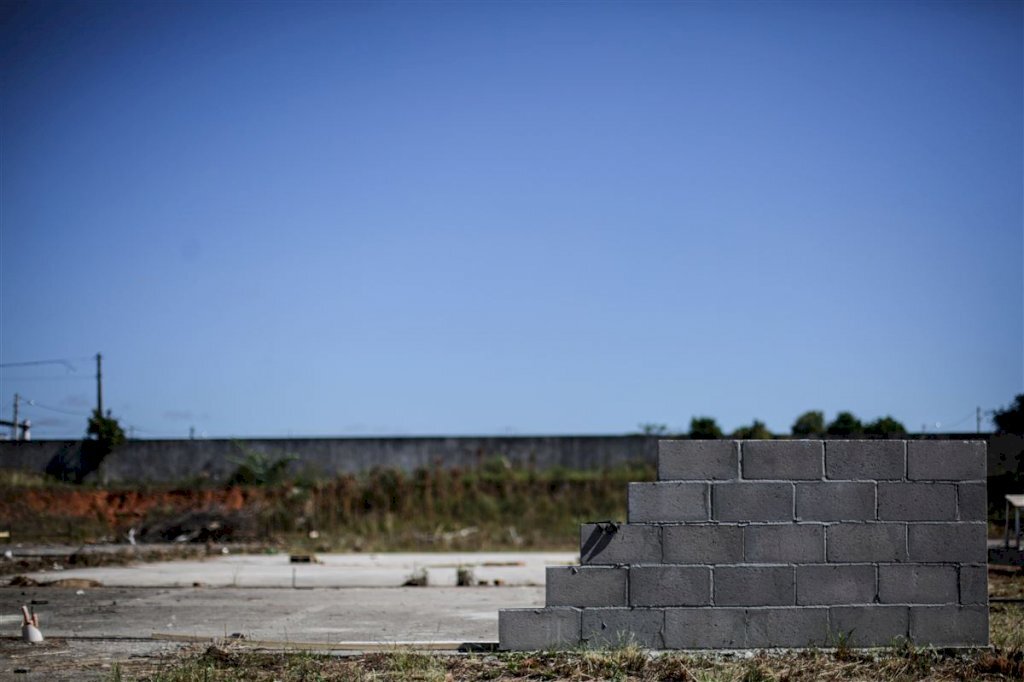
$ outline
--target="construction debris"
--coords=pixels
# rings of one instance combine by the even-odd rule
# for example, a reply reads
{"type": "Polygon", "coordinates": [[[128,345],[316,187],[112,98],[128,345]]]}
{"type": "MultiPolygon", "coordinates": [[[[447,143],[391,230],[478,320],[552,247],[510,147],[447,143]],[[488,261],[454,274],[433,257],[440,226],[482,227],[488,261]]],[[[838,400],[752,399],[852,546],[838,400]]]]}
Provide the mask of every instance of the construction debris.
{"type": "Polygon", "coordinates": [[[25,642],[34,643],[32,644],[44,642],[43,636],[39,628],[39,623],[38,614],[30,613],[28,606],[23,605],[21,609],[23,617],[22,630],[22,638],[25,642]]]}

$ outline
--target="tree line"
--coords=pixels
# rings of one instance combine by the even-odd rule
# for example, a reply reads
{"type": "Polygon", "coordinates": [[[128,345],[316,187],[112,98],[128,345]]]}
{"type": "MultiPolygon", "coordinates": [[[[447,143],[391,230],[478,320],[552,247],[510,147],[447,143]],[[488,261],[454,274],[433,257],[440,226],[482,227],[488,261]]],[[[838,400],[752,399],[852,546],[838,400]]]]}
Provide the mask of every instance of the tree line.
{"type": "MultiPolygon", "coordinates": [[[[841,438],[899,438],[909,433],[902,423],[889,414],[864,423],[850,411],[840,411],[833,420],[826,422],[824,412],[817,410],[810,410],[798,416],[791,426],[789,435],[798,438],[836,437],[841,438]]],[[[690,422],[689,431],[685,435],[692,439],[717,439],[726,437],[740,439],[768,439],[776,437],[762,421],[755,419],[751,424],[742,426],[727,434],[721,428],[712,416],[694,416],[690,422]]],[[[998,432],[1024,434],[1024,394],[1016,396],[1013,403],[1003,409],[993,411],[993,419],[998,432]]],[[[640,424],[641,431],[646,435],[672,436],[666,424],[640,424]]]]}

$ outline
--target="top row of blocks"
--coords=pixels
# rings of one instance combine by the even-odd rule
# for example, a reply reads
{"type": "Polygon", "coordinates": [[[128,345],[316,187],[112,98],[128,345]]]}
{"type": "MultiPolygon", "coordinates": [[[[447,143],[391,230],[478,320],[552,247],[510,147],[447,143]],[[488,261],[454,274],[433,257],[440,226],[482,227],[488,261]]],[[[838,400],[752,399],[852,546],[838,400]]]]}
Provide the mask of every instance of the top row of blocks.
{"type": "Polygon", "coordinates": [[[984,480],[986,476],[986,444],[982,441],[923,440],[913,441],[891,440],[756,440],[739,441],[719,440],[664,440],[659,442],[658,476],[659,480],[872,480],[955,481],[984,480]]]}

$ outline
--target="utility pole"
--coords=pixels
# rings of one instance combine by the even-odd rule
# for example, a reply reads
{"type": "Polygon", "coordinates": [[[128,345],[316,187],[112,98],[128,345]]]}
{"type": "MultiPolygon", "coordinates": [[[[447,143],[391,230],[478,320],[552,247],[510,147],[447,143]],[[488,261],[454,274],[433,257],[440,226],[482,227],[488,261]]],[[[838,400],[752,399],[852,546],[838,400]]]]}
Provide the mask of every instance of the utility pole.
{"type": "Polygon", "coordinates": [[[981,433],[982,410],[979,405],[976,409],[976,433],[979,434],[981,433]]]}
{"type": "Polygon", "coordinates": [[[102,355],[99,353],[96,354],[96,363],[97,371],[96,375],[97,383],[97,409],[99,418],[103,416],[102,385],[102,355]]]}
{"type": "Polygon", "coordinates": [[[13,440],[19,440],[18,423],[18,413],[20,397],[18,393],[14,393],[13,412],[13,427],[12,425],[13,433],[13,440]]]}

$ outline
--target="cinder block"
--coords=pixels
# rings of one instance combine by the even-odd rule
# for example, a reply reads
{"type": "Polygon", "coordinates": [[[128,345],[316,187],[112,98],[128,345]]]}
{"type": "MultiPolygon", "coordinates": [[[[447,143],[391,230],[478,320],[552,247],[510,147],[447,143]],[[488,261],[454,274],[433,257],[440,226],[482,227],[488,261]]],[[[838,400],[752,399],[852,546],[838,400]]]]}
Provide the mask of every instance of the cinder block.
{"type": "Polygon", "coordinates": [[[947,565],[926,565],[905,564],[901,565],[882,565],[878,567],[878,593],[879,601],[884,604],[942,604],[957,603],[959,590],[956,566],[947,565]]]}
{"type": "Polygon", "coordinates": [[[954,481],[985,480],[987,467],[986,456],[986,445],[983,441],[920,440],[907,442],[907,477],[911,480],[950,480],[954,481]]]}
{"type": "Polygon", "coordinates": [[[908,524],[908,544],[910,561],[931,562],[980,563],[987,562],[987,528],[985,523],[936,523],[932,524],[908,524]]]}
{"type": "Polygon", "coordinates": [[[546,568],[546,605],[583,607],[588,606],[627,606],[627,589],[628,569],[596,566],[562,566],[546,568]]]}
{"type": "Polygon", "coordinates": [[[581,610],[573,608],[545,608],[543,609],[508,609],[499,611],[499,648],[503,650],[522,650],[565,649],[577,647],[581,641],[581,610]]]}
{"type": "Polygon", "coordinates": [[[703,483],[669,482],[628,483],[628,517],[630,522],[672,522],[709,520],[709,499],[708,485],[703,483]]]}
{"type": "Polygon", "coordinates": [[[713,516],[716,521],[737,522],[755,522],[792,521],[794,499],[793,484],[781,482],[777,483],[767,483],[740,482],[736,483],[713,483],[712,495],[713,501],[713,516]]]}
{"type": "Polygon", "coordinates": [[[659,480],[734,480],[739,478],[739,445],[737,441],[715,440],[659,440],[658,473],[659,480]]]}
{"type": "Polygon", "coordinates": [[[711,604],[711,568],[704,566],[632,566],[629,573],[629,602],[631,606],[702,606],[711,604]]]}
{"type": "Polygon", "coordinates": [[[853,520],[858,521],[873,520],[875,516],[875,484],[864,482],[823,482],[819,483],[796,483],[796,519],[808,521],[844,521],[853,520]]]}
{"type": "Polygon", "coordinates": [[[962,521],[976,521],[980,522],[987,521],[988,515],[987,492],[986,483],[981,482],[977,483],[966,483],[957,485],[958,503],[958,518],[962,521]]]}
{"type": "Polygon", "coordinates": [[[742,608],[670,608],[665,610],[664,644],[667,649],[741,648],[746,646],[746,611],[742,608]]]}
{"type": "Polygon", "coordinates": [[[739,525],[717,524],[685,524],[662,526],[663,548],[663,562],[668,563],[703,563],[707,564],[738,563],[743,561],[743,544],[742,529],[739,525]]]}
{"type": "Polygon", "coordinates": [[[825,443],[825,471],[827,479],[848,480],[902,480],[905,476],[906,442],[899,440],[830,440],[825,443]]]}
{"type": "Polygon", "coordinates": [[[826,605],[869,604],[874,601],[876,594],[876,573],[874,565],[809,565],[796,567],[797,605],[826,605]]]}
{"type": "Polygon", "coordinates": [[[907,560],[907,534],[906,523],[851,523],[830,525],[826,530],[826,556],[828,562],[902,562],[907,560]]]}
{"type": "Polygon", "coordinates": [[[581,563],[587,565],[599,565],[641,563],[659,563],[662,557],[661,540],[661,530],[660,526],[646,525],[602,523],[598,524],[592,523],[581,525],[581,563]]]}
{"type": "Polygon", "coordinates": [[[877,492],[878,496],[878,519],[885,521],[951,521],[956,519],[956,489],[954,485],[937,483],[879,483],[877,492]]]}
{"type": "Polygon", "coordinates": [[[987,565],[964,565],[959,567],[959,601],[963,604],[988,604],[988,574],[987,565]]]}
{"type": "Polygon", "coordinates": [[[752,525],[744,527],[745,562],[779,563],[822,562],[825,558],[824,526],[817,524],[775,524],[771,525],[752,525]]]}
{"type": "Polygon", "coordinates": [[[664,624],[664,609],[618,608],[589,608],[583,610],[582,623],[582,639],[585,644],[592,647],[620,646],[630,644],[635,644],[643,647],[659,649],[664,648],[663,632],[664,624]]]}
{"type": "Polygon", "coordinates": [[[751,440],[741,442],[742,473],[744,479],[813,480],[823,479],[823,445],[821,441],[809,440],[751,440]]]}
{"type": "Polygon", "coordinates": [[[714,603],[719,606],[782,606],[795,604],[795,575],[793,566],[716,566],[713,570],[714,603]]]}
{"type": "Polygon", "coordinates": [[[917,645],[946,646],[988,646],[988,607],[983,605],[970,606],[913,606],[910,610],[910,637],[917,645]]]}
{"type": "Polygon", "coordinates": [[[800,647],[821,646],[826,643],[828,632],[828,608],[764,608],[747,610],[747,647],[800,647]]]}
{"type": "Polygon", "coordinates": [[[839,637],[844,637],[848,645],[857,647],[886,646],[892,644],[896,638],[907,638],[909,634],[909,606],[888,606],[870,605],[868,606],[838,606],[829,608],[830,631],[833,645],[839,644],[839,637]]]}

